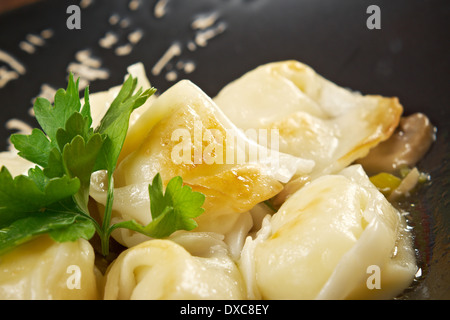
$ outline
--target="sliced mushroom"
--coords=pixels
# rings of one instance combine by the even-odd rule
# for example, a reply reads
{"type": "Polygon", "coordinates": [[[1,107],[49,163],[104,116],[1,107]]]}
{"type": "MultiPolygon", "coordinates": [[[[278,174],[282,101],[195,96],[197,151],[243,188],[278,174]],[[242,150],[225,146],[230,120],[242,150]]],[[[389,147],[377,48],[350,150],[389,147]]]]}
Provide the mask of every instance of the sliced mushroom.
{"type": "Polygon", "coordinates": [[[285,185],[282,191],[275,196],[272,200],[272,204],[278,211],[278,209],[289,197],[308,183],[310,182],[310,178],[308,177],[303,176],[292,180],[285,185]]]}
{"type": "Polygon", "coordinates": [[[366,157],[356,161],[363,166],[367,173],[371,175],[381,172],[396,173],[401,167],[414,167],[418,161],[422,159],[429,149],[434,141],[436,129],[425,115],[421,113],[416,113],[402,118],[397,129],[389,139],[381,143],[376,147],[370,151],[366,157]]]}

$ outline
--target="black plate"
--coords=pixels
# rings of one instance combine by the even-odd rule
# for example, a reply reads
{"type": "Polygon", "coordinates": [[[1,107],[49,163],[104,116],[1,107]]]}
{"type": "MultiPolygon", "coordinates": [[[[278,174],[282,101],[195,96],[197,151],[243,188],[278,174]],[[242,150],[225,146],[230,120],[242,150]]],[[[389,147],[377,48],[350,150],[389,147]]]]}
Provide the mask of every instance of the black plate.
{"type": "MultiPolygon", "coordinates": [[[[72,62],[76,62],[75,53],[82,49],[89,49],[93,57],[100,58],[102,68],[109,72],[108,78],[91,81],[90,87],[92,92],[104,90],[122,82],[127,66],[138,61],[143,62],[152,83],[161,93],[174,83],[166,79],[168,71],[177,71],[178,77],[190,79],[211,96],[215,95],[224,85],[260,64],[285,59],[295,59],[310,65],[319,73],[335,83],[364,93],[399,97],[407,115],[419,111],[425,113],[438,128],[437,141],[420,165],[420,169],[431,174],[432,182],[422,190],[411,208],[415,228],[418,256],[424,275],[400,298],[407,299],[448,299],[450,295],[450,280],[449,241],[450,219],[449,194],[450,148],[448,143],[450,118],[449,109],[449,56],[450,4],[448,0],[404,0],[400,1],[326,0],[168,0],[164,16],[157,18],[154,12],[157,1],[141,0],[138,10],[132,10],[133,0],[112,0],[72,1],[48,0],[0,16],[0,50],[9,54],[26,67],[26,72],[0,89],[0,124],[15,117],[35,126],[34,119],[28,112],[33,98],[39,94],[43,83],[56,88],[66,87],[67,67],[72,62]],[[215,12],[219,15],[210,28],[221,32],[207,41],[207,46],[196,46],[195,50],[188,50],[197,33],[191,25],[195,18],[215,12]],[[181,54],[173,58],[158,76],[152,74],[151,69],[174,42],[181,44],[181,54]],[[69,29],[66,24],[71,15],[65,12],[70,4],[90,4],[81,9],[81,29],[69,29]],[[135,30],[143,31],[143,38],[133,46],[129,54],[122,56],[116,54],[116,48],[130,43],[127,36],[135,30]],[[366,24],[369,17],[367,10],[370,5],[377,5],[381,12],[381,29],[369,29],[366,24]],[[99,41],[110,30],[118,36],[118,43],[109,49],[100,46],[99,41]],[[54,33],[42,43],[33,43],[28,34],[40,35],[46,29],[54,33]],[[195,69],[191,74],[178,69],[178,62],[194,62],[195,69]],[[34,49],[33,55],[26,51],[23,41],[28,42],[28,49],[34,49]]],[[[0,129],[0,149],[5,150],[7,138],[11,133],[2,125],[0,129]]],[[[13,72],[13,66],[0,60],[0,67],[13,72]]]]}

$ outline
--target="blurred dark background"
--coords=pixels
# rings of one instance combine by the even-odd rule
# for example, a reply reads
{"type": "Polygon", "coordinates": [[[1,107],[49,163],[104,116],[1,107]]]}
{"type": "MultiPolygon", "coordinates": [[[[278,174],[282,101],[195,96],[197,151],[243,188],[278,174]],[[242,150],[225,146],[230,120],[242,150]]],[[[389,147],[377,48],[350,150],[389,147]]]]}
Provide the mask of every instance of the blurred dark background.
{"type": "Polygon", "coordinates": [[[0,13],[6,12],[27,5],[40,1],[41,0],[1,0],[0,3],[0,13]]]}

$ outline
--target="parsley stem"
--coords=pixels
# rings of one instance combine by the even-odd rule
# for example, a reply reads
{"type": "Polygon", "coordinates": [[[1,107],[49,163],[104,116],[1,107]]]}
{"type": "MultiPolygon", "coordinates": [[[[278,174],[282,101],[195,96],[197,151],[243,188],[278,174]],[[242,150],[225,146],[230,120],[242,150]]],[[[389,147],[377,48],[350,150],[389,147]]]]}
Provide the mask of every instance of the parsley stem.
{"type": "Polygon", "coordinates": [[[114,180],[112,172],[108,172],[108,179],[109,181],[107,195],[107,199],[105,209],[102,226],[102,231],[100,235],[102,247],[102,254],[106,257],[109,253],[109,248],[110,226],[112,211],[112,207],[114,199],[114,180]]]}

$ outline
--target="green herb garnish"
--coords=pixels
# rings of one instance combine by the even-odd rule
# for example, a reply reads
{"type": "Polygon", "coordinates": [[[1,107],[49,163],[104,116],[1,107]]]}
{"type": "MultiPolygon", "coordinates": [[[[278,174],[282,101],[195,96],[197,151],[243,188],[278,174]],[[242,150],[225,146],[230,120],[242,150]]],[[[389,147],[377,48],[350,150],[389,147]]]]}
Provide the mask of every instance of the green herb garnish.
{"type": "Polygon", "coordinates": [[[125,228],[139,232],[154,238],[164,238],[179,230],[191,230],[198,225],[193,219],[203,213],[202,206],[206,197],[201,193],[192,191],[190,187],[184,186],[181,177],[174,177],[168,184],[164,194],[162,181],[159,173],[149,186],[151,223],[145,227],[134,221],[126,221],[111,225],[111,218],[114,195],[114,175],[119,155],[126,137],[130,116],[135,109],[143,105],[156,90],[152,88],[145,91],[136,90],[137,79],[129,76],[97,128],[92,128],[92,120],[90,108],[88,87],[84,93],[84,106],[81,105],[78,86],[79,82],[74,80],[72,73],[69,78],[67,89],[59,89],[55,95],[54,106],[46,99],[38,98],[34,105],[35,116],[42,129],[34,129],[30,135],[12,134],[11,140],[19,155],[35,164],[35,168],[29,170],[27,175],[20,175],[13,178],[6,167],[0,169],[0,254],[9,250],[42,234],[48,234],[57,242],[73,241],[82,238],[90,240],[97,231],[101,240],[103,256],[109,255],[109,239],[112,231],[118,228],[125,228]],[[90,180],[92,173],[98,170],[107,170],[109,184],[103,222],[96,221],[90,214],[88,208],[90,180]]]}
{"type": "Polygon", "coordinates": [[[171,179],[168,184],[164,194],[163,185],[159,172],[153,180],[153,183],[149,185],[149,189],[151,208],[152,221],[145,227],[133,221],[129,221],[116,224],[113,228],[125,228],[136,231],[154,238],[163,238],[168,236],[178,230],[192,230],[198,225],[193,218],[197,217],[203,213],[204,209],[201,207],[205,200],[205,196],[201,193],[197,192],[193,192],[189,186],[183,186],[182,178],[178,176],[171,179]]]}

